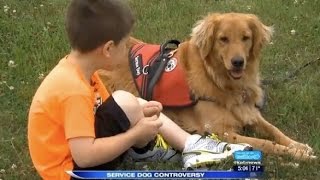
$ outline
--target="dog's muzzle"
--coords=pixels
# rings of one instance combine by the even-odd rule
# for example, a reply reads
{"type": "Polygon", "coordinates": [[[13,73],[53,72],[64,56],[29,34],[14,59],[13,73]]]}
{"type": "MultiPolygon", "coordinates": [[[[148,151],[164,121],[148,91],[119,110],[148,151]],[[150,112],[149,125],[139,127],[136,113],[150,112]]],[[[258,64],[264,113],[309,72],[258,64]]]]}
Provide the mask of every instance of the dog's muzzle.
{"type": "Polygon", "coordinates": [[[229,71],[230,76],[234,79],[239,79],[241,78],[243,74],[244,64],[244,58],[240,56],[236,56],[231,59],[232,69],[230,70],[229,71]]]}

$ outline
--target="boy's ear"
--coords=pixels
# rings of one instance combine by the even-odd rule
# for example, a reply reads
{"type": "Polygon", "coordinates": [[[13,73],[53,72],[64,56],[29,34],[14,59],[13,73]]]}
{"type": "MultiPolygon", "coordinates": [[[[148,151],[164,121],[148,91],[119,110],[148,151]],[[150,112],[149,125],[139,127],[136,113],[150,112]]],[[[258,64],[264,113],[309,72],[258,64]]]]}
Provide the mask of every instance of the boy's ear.
{"type": "Polygon", "coordinates": [[[111,52],[115,45],[114,41],[111,40],[107,42],[103,45],[102,52],[104,56],[109,58],[110,56],[111,58],[111,52]]]}

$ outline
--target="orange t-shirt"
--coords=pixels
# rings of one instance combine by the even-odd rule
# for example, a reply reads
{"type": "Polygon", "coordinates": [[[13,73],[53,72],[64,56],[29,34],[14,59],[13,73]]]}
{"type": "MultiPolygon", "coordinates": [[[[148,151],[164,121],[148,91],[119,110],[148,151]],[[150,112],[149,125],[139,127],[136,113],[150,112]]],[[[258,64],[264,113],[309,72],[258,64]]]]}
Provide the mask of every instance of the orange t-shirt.
{"type": "Polygon", "coordinates": [[[34,166],[43,179],[70,179],[70,176],[64,171],[73,169],[73,165],[71,153],[68,144],[68,139],[76,137],[95,137],[94,122],[94,114],[96,109],[109,95],[106,89],[103,85],[97,73],[92,76],[92,86],[87,82],[78,67],[70,62],[66,57],[61,60],[42,82],[35,95],[32,102],[29,113],[28,130],[28,140],[30,153],[34,166]]]}

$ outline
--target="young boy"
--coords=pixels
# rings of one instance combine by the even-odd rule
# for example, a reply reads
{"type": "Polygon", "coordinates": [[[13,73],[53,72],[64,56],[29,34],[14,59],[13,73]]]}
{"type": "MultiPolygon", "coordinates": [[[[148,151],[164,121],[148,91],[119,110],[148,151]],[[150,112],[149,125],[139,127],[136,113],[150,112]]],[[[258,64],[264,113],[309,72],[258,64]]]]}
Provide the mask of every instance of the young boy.
{"type": "Polygon", "coordinates": [[[72,0],[67,12],[66,29],[72,50],[69,55],[63,58],[42,82],[33,99],[29,113],[28,138],[31,157],[34,165],[40,175],[44,179],[71,179],[66,170],[85,169],[115,169],[125,156],[137,161],[178,160],[180,156],[173,148],[183,152],[182,158],[184,167],[195,167],[202,163],[216,162],[231,156],[234,151],[250,148],[250,145],[234,144],[228,144],[211,138],[198,135],[191,135],[184,131],[168,118],[161,113],[162,107],[160,103],[152,101],[148,102],[137,98],[125,91],[117,91],[109,96],[96,71],[100,69],[109,69],[116,68],[117,64],[127,59],[127,51],[126,43],[134,23],[134,19],[129,8],[120,0],[72,0]],[[163,138],[173,147],[167,146],[163,138]]]}

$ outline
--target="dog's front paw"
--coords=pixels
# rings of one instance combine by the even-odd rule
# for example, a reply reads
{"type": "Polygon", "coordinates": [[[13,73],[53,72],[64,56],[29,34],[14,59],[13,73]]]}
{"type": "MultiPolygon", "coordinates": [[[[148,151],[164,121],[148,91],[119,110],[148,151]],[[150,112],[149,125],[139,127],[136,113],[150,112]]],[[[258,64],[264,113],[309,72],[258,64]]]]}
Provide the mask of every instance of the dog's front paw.
{"type": "Polygon", "coordinates": [[[308,155],[312,156],[314,153],[313,149],[307,144],[305,144],[297,142],[293,142],[287,147],[291,148],[298,149],[296,150],[302,151],[308,155]]]}
{"type": "Polygon", "coordinates": [[[289,152],[295,159],[302,160],[313,160],[317,159],[317,156],[314,155],[304,150],[294,148],[290,148],[289,151],[289,152]]]}

